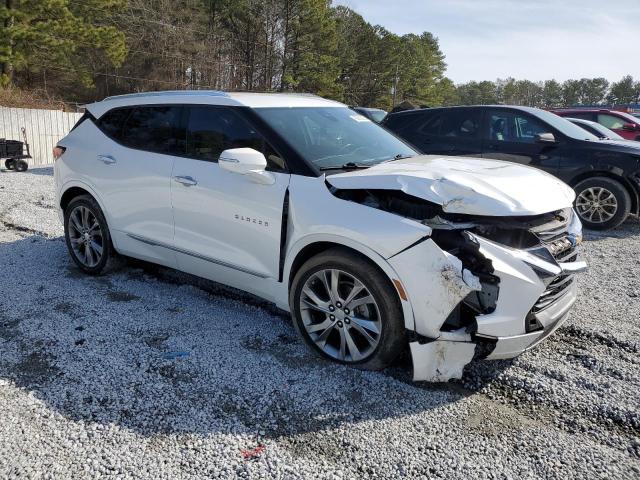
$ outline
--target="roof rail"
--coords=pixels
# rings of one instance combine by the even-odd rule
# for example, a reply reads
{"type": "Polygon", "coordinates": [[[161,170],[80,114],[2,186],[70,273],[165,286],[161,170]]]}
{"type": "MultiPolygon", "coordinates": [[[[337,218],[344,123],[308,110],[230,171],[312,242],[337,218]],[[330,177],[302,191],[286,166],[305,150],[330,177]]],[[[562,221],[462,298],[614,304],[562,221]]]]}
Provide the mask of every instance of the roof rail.
{"type": "Polygon", "coordinates": [[[175,90],[171,91],[165,91],[143,92],[119,95],[106,97],[103,101],[120,99],[135,98],[159,96],[177,95],[192,96],[222,96],[226,97],[228,96],[226,92],[214,90],[175,90]]]}

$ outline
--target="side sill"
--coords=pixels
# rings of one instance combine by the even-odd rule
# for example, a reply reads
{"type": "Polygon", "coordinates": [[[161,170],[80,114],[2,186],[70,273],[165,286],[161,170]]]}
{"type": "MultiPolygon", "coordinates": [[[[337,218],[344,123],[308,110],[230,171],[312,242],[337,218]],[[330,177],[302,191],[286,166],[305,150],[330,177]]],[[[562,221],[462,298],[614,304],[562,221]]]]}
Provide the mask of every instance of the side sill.
{"type": "Polygon", "coordinates": [[[159,247],[164,248],[212,263],[218,265],[245,273],[264,279],[269,278],[267,275],[240,267],[236,265],[225,262],[190,251],[182,249],[162,243],[137,235],[129,233],[125,233],[129,237],[146,244],[159,247]]]}

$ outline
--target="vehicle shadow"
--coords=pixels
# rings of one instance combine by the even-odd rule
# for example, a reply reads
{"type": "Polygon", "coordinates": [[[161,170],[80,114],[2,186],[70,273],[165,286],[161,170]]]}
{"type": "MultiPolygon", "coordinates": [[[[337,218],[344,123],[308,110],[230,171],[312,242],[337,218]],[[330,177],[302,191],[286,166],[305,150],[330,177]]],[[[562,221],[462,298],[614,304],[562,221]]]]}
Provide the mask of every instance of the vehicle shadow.
{"type": "Polygon", "coordinates": [[[3,166],[0,170],[1,174],[26,175],[51,176],[53,176],[53,166],[39,166],[29,167],[28,171],[22,172],[17,172],[14,170],[9,170],[4,167],[4,162],[2,162],[3,166]]]}
{"type": "Polygon", "coordinates": [[[368,372],[336,365],[318,358],[299,342],[287,314],[242,293],[170,270],[138,262],[123,262],[108,276],[88,277],[71,264],[62,238],[46,239],[34,235],[9,243],[0,243],[0,289],[13,294],[0,297],[0,378],[43,402],[45,406],[71,420],[118,425],[146,437],[161,433],[185,433],[206,435],[213,432],[283,439],[366,421],[405,416],[438,409],[461,400],[490,380],[507,366],[506,362],[485,362],[482,375],[473,374],[462,381],[445,384],[412,383],[407,357],[383,372],[368,372]]]}
{"type": "Polygon", "coordinates": [[[22,173],[33,175],[46,176],[53,176],[54,172],[53,171],[53,165],[49,165],[51,166],[36,166],[30,167],[27,171],[22,173]]]}

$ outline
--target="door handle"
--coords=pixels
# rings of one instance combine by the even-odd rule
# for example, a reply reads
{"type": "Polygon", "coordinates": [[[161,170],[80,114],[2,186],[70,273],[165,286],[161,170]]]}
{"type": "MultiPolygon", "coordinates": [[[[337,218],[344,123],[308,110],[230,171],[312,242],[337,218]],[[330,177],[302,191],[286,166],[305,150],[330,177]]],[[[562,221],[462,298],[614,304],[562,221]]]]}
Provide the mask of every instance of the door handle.
{"type": "Polygon", "coordinates": [[[197,180],[196,180],[190,176],[174,176],[174,180],[179,183],[183,185],[188,187],[197,185],[197,180]]]}
{"type": "Polygon", "coordinates": [[[109,165],[114,164],[116,163],[116,159],[113,156],[109,155],[99,155],[98,154],[97,159],[105,164],[109,165]]]}

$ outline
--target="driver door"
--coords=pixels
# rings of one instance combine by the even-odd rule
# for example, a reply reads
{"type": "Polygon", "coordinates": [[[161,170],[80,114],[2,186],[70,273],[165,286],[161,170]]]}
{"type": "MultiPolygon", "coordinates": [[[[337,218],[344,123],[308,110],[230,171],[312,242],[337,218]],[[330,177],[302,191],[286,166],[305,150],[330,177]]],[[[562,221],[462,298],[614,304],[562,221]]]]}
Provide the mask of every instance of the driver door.
{"type": "Polygon", "coordinates": [[[171,186],[175,228],[174,241],[179,269],[258,294],[265,294],[265,279],[277,279],[279,275],[280,244],[283,207],[290,176],[285,170],[283,161],[252,126],[231,107],[189,106],[187,125],[187,155],[183,158],[176,158],[173,168],[171,186]],[[270,185],[258,184],[248,176],[223,170],[218,163],[218,157],[223,150],[243,147],[253,148],[264,153],[268,161],[267,169],[276,181],[270,185]]]}

